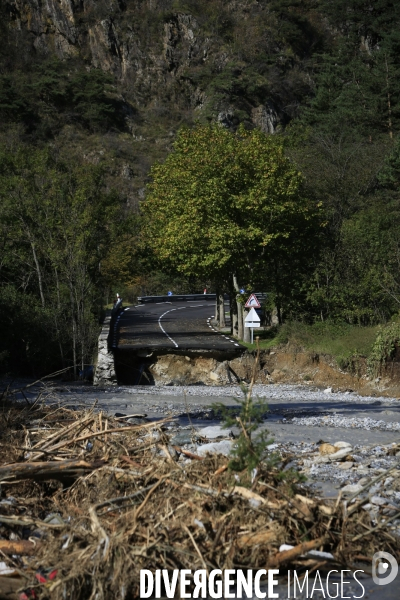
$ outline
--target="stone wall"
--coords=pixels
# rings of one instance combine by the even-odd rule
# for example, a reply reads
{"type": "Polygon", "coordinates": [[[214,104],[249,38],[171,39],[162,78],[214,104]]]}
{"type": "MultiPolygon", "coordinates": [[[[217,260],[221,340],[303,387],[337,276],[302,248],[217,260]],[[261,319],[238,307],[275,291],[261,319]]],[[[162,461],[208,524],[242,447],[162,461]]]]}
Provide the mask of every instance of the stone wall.
{"type": "Polygon", "coordinates": [[[98,341],[98,357],[94,375],[93,385],[116,385],[117,381],[114,364],[114,354],[112,348],[110,347],[109,336],[113,333],[109,331],[112,324],[112,317],[110,313],[106,317],[103,323],[102,329],[98,341]]]}

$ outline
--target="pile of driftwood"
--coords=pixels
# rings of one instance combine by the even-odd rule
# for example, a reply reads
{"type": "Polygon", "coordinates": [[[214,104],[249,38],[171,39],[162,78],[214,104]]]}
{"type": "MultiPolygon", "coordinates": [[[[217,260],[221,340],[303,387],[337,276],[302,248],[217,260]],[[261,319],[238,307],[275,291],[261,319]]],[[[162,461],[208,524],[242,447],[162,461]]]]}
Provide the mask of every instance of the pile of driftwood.
{"type": "Polygon", "coordinates": [[[139,570],[144,569],[263,569],[267,568],[350,569],[362,560],[371,565],[371,558],[378,546],[398,557],[400,544],[389,530],[389,519],[374,526],[356,498],[332,503],[312,497],[307,488],[282,470],[291,457],[282,457],[277,467],[258,466],[257,472],[231,473],[224,456],[199,457],[181,448],[171,446],[166,426],[167,421],[147,422],[136,415],[139,424],[127,424],[127,420],[108,416],[95,410],[73,411],[59,405],[19,404],[4,402],[0,409],[0,598],[106,599],[139,597],[139,570]],[[325,556],[310,554],[310,550],[322,550],[332,554],[325,556]],[[290,544],[292,549],[280,551],[281,544],[290,544]]]}

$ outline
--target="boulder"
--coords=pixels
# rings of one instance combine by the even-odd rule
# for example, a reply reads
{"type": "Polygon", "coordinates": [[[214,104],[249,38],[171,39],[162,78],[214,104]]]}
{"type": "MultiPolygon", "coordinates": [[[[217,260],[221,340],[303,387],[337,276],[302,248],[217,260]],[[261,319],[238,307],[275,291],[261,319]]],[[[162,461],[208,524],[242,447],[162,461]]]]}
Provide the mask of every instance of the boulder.
{"type": "Polygon", "coordinates": [[[232,448],[233,442],[229,440],[224,440],[219,442],[214,442],[198,446],[197,450],[197,454],[203,457],[209,454],[221,454],[227,457],[230,453],[232,448]]]}
{"type": "Polygon", "coordinates": [[[219,438],[224,438],[233,437],[232,431],[228,429],[224,429],[223,427],[219,426],[210,426],[203,428],[198,431],[199,435],[206,438],[211,440],[219,438]]]}

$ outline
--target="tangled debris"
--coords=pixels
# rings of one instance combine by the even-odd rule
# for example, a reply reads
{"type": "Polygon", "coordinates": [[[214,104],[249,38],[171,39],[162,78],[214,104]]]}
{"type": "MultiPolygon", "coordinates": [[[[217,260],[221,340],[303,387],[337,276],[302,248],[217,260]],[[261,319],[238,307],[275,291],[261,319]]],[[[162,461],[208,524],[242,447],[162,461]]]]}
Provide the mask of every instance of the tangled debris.
{"type": "MultiPolygon", "coordinates": [[[[333,501],[317,499],[290,469],[284,470],[293,460],[293,455],[282,453],[276,466],[261,462],[256,471],[234,474],[229,470],[226,456],[194,453],[173,442],[166,426],[172,417],[157,421],[147,421],[145,415],[109,416],[96,410],[74,411],[58,405],[18,404],[4,400],[0,410],[1,437],[0,444],[0,598],[75,599],[139,598],[139,569],[200,569],[257,568],[306,569],[359,568],[360,560],[369,564],[377,546],[400,558],[400,538],[389,527],[400,515],[399,511],[371,515],[365,507],[370,501],[368,491],[378,480],[373,480],[354,493],[333,501]],[[328,552],[323,557],[312,550],[328,552]]],[[[379,480],[400,478],[400,469],[392,466],[379,480]]]]}

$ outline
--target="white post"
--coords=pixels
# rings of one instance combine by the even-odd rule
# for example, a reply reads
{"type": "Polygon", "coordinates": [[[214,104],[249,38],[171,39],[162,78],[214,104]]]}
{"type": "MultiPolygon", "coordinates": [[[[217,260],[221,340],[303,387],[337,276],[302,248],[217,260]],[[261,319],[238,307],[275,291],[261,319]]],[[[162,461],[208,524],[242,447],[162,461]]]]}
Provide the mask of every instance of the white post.
{"type": "Polygon", "coordinates": [[[254,329],[255,328],[251,327],[251,344],[253,344],[253,333],[254,329]]]}

